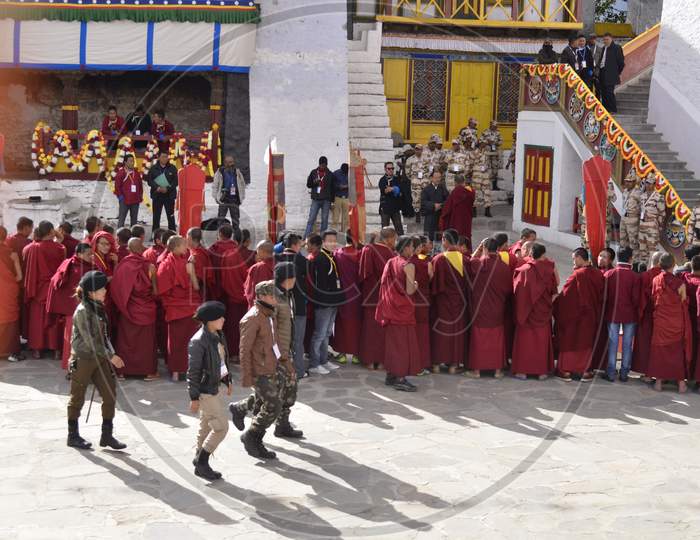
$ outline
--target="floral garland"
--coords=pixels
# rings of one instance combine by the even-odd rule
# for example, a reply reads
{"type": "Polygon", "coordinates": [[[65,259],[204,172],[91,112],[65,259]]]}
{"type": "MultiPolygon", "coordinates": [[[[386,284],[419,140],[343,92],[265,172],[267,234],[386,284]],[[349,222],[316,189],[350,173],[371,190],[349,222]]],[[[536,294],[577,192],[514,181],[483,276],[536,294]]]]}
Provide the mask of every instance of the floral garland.
{"type": "Polygon", "coordinates": [[[541,65],[537,64],[525,64],[520,68],[532,77],[538,76],[557,76],[570,87],[588,110],[592,110],[597,121],[601,122],[609,143],[617,148],[625,160],[631,162],[635,167],[640,178],[646,178],[649,174],[654,175],[656,191],[665,195],[664,200],[667,207],[673,212],[676,219],[685,224],[690,216],[691,212],[688,206],[684,203],[671,184],[653,162],[607,111],[593,93],[568,64],[541,65]]]}
{"type": "Polygon", "coordinates": [[[32,164],[40,175],[50,174],[58,163],[59,159],[63,158],[68,168],[74,172],[84,172],[93,158],[95,158],[100,173],[105,170],[105,163],[106,149],[104,139],[98,130],[91,130],[87,136],[77,155],[73,151],[70,138],[65,130],[58,130],[51,138],[53,145],[53,151],[47,154],[42,144],[43,136],[51,133],[50,127],[43,122],[39,122],[34,129],[32,137],[31,154],[32,164]]]}

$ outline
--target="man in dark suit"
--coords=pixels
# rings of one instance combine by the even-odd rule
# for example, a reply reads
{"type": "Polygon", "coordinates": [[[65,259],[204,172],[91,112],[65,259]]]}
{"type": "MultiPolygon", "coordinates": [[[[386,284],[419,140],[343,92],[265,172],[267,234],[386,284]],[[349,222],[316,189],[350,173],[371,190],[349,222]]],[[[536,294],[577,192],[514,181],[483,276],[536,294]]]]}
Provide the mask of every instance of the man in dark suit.
{"type": "Polygon", "coordinates": [[[577,70],[576,63],[576,50],[577,46],[578,38],[577,36],[571,36],[568,41],[569,43],[567,47],[561,52],[560,59],[560,63],[569,65],[575,70],[577,70]]]}
{"type": "Polygon", "coordinates": [[[601,91],[599,78],[600,74],[600,63],[602,56],[603,48],[597,44],[597,37],[595,33],[588,35],[587,42],[587,47],[590,51],[593,59],[593,84],[595,87],[596,98],[601,99],[601,91]]]}
{"type": "Polygon", "coordinates": [[[620,84],[620,75],[625,67],[623,48],[615,43],[610,33],[606,33],[603,39],[605,47],[602,54],[600,64],[600,81],[602,89],[602,103],[609,113],[617,113],[617,106],[614,91],[616,85],[620,84]]]}
{"type": "Polygon", "coordinates": [[[445,185],[442,181],[442,174],[438,169],[434,169],[431,175],[431,183],[423,188],[421,194],[421,213],[424,217],[424,233],[431,241],[435,241],[439,226],[439,222],[442,208],[447,200],[449,193],[445,185]]]}
{"type": "Polygon", "coordinates": [[[583,35],[579,35],[577,39],[577,47],[575,51],[576,55],[576,66],[575,68],[580,78],[585,82],[589,89],[593,89],[594,60],[591,51],[587,46],[585,37],[583,35]]]}

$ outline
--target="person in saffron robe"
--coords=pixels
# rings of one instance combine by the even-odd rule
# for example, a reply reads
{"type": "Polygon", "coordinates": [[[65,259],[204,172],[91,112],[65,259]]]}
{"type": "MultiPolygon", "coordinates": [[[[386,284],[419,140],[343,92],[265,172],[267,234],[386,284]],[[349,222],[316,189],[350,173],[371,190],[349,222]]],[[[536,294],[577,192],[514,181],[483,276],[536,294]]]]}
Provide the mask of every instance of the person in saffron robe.
{"type": "Polygon", "coordinates": [[[455,187],[449,195],[441,211],[439,230],[453,229],[457,231],[460,236],[463,236],[471,241],[472,227],[472,215],[475,198],[475,193],[472,187],[465,184],[465,177],[461,174],[457,174],[454,178],[455,187]]]}
{"type": "Polygon", "coordinates": [[[642,380],[645,382],[651,382],[651,378],[646,376],[650,359],[651,341],[653,329],[653,317],[652,284],[654,278],[661,273],[660,262],[663,252],[657,251],[651,255],[651,268],[640,274],[639,283],[640,287],[639,298],[639,321],[634,341],[634,349],[631,370],[643,375],[642,380]]]}
{"type": "Polygon", "coordinates": [[[591,265],[588,253],[584,248],[577,248],[572,254],[574,269],[554,302],[554,315],[556,326],[556,337],[558,345],[558,354],[557,377],[568,382],[572,380],[572,374],[580,375],[583,382],[591,382],[594,376],[591,370],[595,350],[601,335],[605,281],[601,273],[591,265]]]}
{"type": "Polygon", "coordinates": [[[244,285],[244,294],[248,304],[249,310],[255,303],[255,286],[262,281],[272,280],[274,276],[273,244],[269,241],[264,240],[259,242],[256,248],[256,255],[259,262],[249,268],[244,285]]]}
{"type": "Polygon", "coordinates": [[[540,380],[546,379],[548,375],[554,368],[552,336],[552,312],[553,298],[556,294],[558,286],[553,262],[544,257],[547,248],[536,241],[532,248],[532,259],[515,270],[514,286],[515,328],[512,363],[511,369],[516,378],[524,380],[528,374],[537,375],[540,380]]]}
{"type": "Polygon", "coordinates": [[[92,249],[88,243],[79,243],[73,256],[63,261],[51,278],[46,302],[47,310],[51,317],[60,321],[58,325],[62,330],[62,349],[61,366],[64,370],[68,370],[68,360],[70,356],[71,343],[72,321],[73,314],[79,302],[75,294],[76,289],[83,275],[88,272],[94,270],[92,249]]]}
{"type": "Polygon", "coordinates": [[[22,271],[18,256],[5,242],[7,238],[7,230],[0,225],[0,281],[3,285],[0,289],[0,358],[7,358],[11,363],[24,359],[20,352],[20,284],[23,279],[22,271]]]}
{"type": "Polygon", "coordinates": [[[411,260],[415,268],[415,280],[417,284],[417,289],[413,296],[416,322],[416,331],[420,356],[420,365],[422,369],[418,375],[430,375],[431,360],[430,337],[430,281],[433,275],[433,267],[430,257],[432,250],[432,243],[426,235],[414,237],[414,254],[411,260]]]}
{"type": "Polygon", "coordinates": [[[66,249],[66,257],[69,258],[73,256],[75,252],[76,246],[81,242],[72,236],[73,226],[68,222],[64,222],[59,225],[58,230],[62,237],[61,243],[63,244],[66,249]]]}
{"type": "Polygon", "coordinates": [[[432,261],[434,273],[431,283],[431,305],[433,309],[431,329],[431,344],[433,371],[439,373],[441,364],[448,365],[450,374],[455,374],[459,365],[466,362],[467,326],[469,286],[468,266],[469,256],[462,253],[457,249],[458,237],[456,230],[449,229],[443,232],[442,240],[443,252],[437,255],[432,261]]]}
{"type": "Polygon", "coordinates": [[[698,346],[698,334],[697,330],[698,324],[698,311],[697,292],[700,288],[700,255],[695,255],[690,260],[690,271],[678,275],[683,278],[686,285],[686,295],[688,302],[688,308],[693,349],[691,359],[689,366],[688,377],[694,379],[694,374],[697,368],[698,346]]]}
{"type": "Polygon", "coordinates": [[[687,391],[686,381],[692,350],[690,322],[687,305],[686,286],[682,278],[672,275],[675,261],[672,255],[664,254],[660,261],[661,273],[652,280],[652,299],[654,306],[650,360],[647,374],[656,379],[653,389],[661,392],[664,379],[677,381],[679,394],[687,391]]]}
{"type": "Polygon", "coordinates": [[[25,216],[19,218],[16,227],[16,233],[8,237],[5,242],[10,248],[20,259],[23,263],[22,257],[22,253],[25,247],[31,243],[31,236],[33,232],[33,221],[25,216]]]}
{"type": "Polygon", "coordinates": [[[156,351],[156,304],[155,300],[156,286],[156,267],[143,257],[144,248],[139,238],[131,238],[128,243],[129,254],[116,267],[110,286],[110,294],[113,302],[119,312],[116,351],[125,363],[121,374],[129,376],[145,376],[145,381],[159,378],[156,351]]]}
{"type": "Polygon", "coordinates": [[[65,249],[62,244],[55,241],[55,233],[53,224],[47,221],[40,222],[35,234],[37,239],[23,249],[23,257],[25,265],[24,286],[24,301],[29,323],[28,330],[28,347],[31,351],[34,358],[40,358],[42,350],[47,349],[54,351],[59,350],[60,340],[57,325],[50,325],[46,305],[49,287],[51,279],[65,257],[65,249]]]}
{"type": "Polygon", "coordinates": [[[167,245],[167,253],[157,268],[157,290],[165,311],[165,320],[167,324],[167,364],[173,381],[179,381],[179,375],[187,370],[188,362],[188,342],[197,330],[199,326],[193,315],[201,302],[198,284],[193,262],[189,261],[186,242],[183,237],[176,235],[169,238],[167,245]]]}
{"type": "Polygon", "coordinates": [[[203,244],[203,234],[201,229],[197,227],[188,229],[186,237],[188,250],[194,261],[195,269],[200,289],[200,295],[204,298],[208,298],[211,290],[214,285],[213,280],[213,272],[209,252],[203,244]]]}
{"type": "Polygon", "coordinates": [[[384,360],[385,330],[375,319],[376,308],[379,297],[379,287],[384,268],[389,259],[395,255],[394,248],[397,237],[395,229],[391,227],[383,227],[380,232],[378,242],[364,246],[360,254],[358,281],[362,289],[362,301],[363,313],[362,330],[359,338],[360,342],[359,354],[361,363],[370,369],[381,368],[384,360]]]}
{"type": "Polygon", "coordinates": [[[234,230],[230,224],[224,224],[219,227],[217,233],[217,241],[212,244],[208,250],[214,279],[213,281],[214,285],[210,293],[210,297],[215,300],[223,299],[220,285],[223,279],[222,264],[223,257],[229,251],[238,248],[238,243],[232,238],[234,234],[234,230]]]}
{"type": "Polygon", "coordinates": [[[153,230],[152,237],[153,245],[144,251],[143,256],[150,262],[155,265],[157,265],[157,261],[160,255],[165,251],[165,247],[162,240],[162,237],[165,232],[165,229],[160,228],[153,230]]]}
{"type": "Polygon", "coordinates": [[[101,231],[103,225],[101,220],[96,216],[90,216],[86,218],[85,226],[85,230],[86,234],[83,241],[92,245],[92,241],[95,234],[101,231]]]}
{"type": "Polygon", "coordinates": [[[526,242],[535,242],[537,239],[537,235],[535,231],[529,228],[525,228],[521,230],[520,239],[513,244],[507,249],[510,255],[517,258],[521,258],[522,256],[521,249],[522,251],[522,245],[526,242]]]}
{"type": "Polygon", "coordinates": [[[118,245],[117,252],[118,262],[130,254],[127,246],[130,238],[131,238],[131,231],[129,228],[123,227],[119,229],[118,228],[116,236],[118,245]]]}
{"type": "Polygon", "coordinates": [[[505,322],[506,310],[513,293],[512,282],[512,275],[509,268],[501,263],[496,239],[492,237],[482,243],[485,252],[480,258],[474,258],[469,261],[469,267],[472,284],[471,310],[469,324],[470,330],[468,371],[464,374],[471,378],[479,378],[482,370],[494,370],[494,378],[503,379],[503,370],[507,359],[505,322]]]}
{"type": "Polygon", "coordinates": [[[413,295],[417,289],[415,278],[415,267],[411,259],[414,253],[413,240],[410,236],[400,236],[396,245],[398,255],[390,259],[385,265],[380,284],[379,298],[374,319],[385,328],[385,352],[384,365],[386,369],[385,384],[398,390],[412,392],[417,388],[405,378],[409,375],[417,375],[421,368],[420,353],[415,325],[415,313],[413,295]]]}
{"type": "Polygon", "coordinates": [[[244,292],[244,287],[249,269],[239,252],[238,247],[225,251],[221,263],[221,280],[219,285],[221,292],[221,297],[226,306],[226,319],[223,329],[228,345],[228,351],[231,357],[239,357],[240,348],[240,321],[248,310],[248,304],[244,292]]]}
{"type": "Polygon", "coordinates": [[[359,338],[362,327],[362,296],[358,281],[360,250],[355,244],[351,230],[346,231],[346,245],[335,250],[333,257],[337,266],[342,289],[345,296],[345,302],[338,307],[333,335],[330,342],[333,349],[341,354],[337,362],[345,365],[348,361],[354,364],[359,364],[360,343],[359,338]]]}

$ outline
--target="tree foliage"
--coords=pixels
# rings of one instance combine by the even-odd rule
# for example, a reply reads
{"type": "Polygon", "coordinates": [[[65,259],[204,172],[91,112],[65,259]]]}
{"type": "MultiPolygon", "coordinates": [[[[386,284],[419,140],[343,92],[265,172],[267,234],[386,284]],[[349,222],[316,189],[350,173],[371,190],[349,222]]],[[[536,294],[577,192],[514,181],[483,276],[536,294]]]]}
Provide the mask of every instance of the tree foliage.
{"type": "Polygon", "coordinates": [[[595,9],[596,21],[600,22],[621,23],[626,22],[626,12],[623,11],[616,8],[616,0],[596,0],[595,5],[595,9]]]}

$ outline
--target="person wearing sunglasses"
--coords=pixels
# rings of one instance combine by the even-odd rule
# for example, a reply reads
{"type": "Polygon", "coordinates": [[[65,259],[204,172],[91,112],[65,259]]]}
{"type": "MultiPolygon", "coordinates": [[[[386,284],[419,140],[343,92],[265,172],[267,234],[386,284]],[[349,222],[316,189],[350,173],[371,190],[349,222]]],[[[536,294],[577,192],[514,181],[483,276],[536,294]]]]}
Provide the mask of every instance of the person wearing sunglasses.
{"type": "Polygon", "coordinates": [[[401,211],[403,203],[403,195],[400,186],[400,179],[395,173],[395,167],[393,162],[386,162],[384,166],[385,173],[379,181],[380,199],[379,212],[380,214],[382,227],[388,227],[391,221],[398,236],[404,235],[401,215],[401,211]]]}

